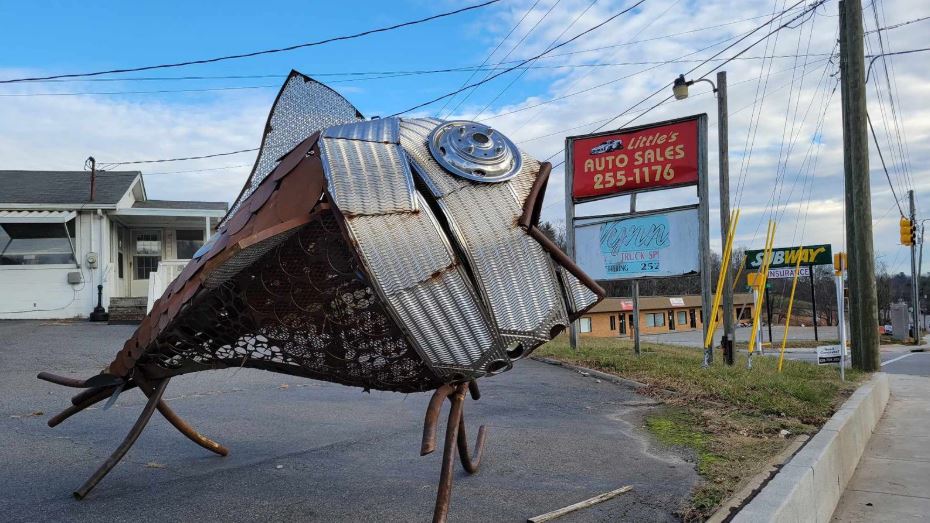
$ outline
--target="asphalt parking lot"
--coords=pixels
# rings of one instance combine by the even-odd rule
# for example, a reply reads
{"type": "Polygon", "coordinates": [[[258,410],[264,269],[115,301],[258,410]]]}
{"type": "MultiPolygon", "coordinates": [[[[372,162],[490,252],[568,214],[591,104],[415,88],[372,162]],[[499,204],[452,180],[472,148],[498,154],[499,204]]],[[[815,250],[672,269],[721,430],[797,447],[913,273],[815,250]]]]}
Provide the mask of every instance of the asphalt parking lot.
{"type": "MultiPolygon", "coordinates": [[[[130,453],[83,502],[70,495],[120,443],[144,405],[143,396],[136,390],[123,394],[109,411],[98,408],[80,413],[53,429],[46,426],[47,419],[67,406],[75,391],[36,380],[36,373],[44,370],[85,379],[105,366],[134,328],[85,323],[0,321],[0,454],[0,503],[3,521],[428,521],[431,517],[442,452],[420,458],[418,451],[427,394],[406,395],[373,392],[248,369],[214,371],[175,378],[165,396],[174,409],[201,432],[232,449],[228,457],[215,456],[191,443],[156,414],[130,453]]],[[[480,472],[469,477],[457,466],[450,521],[520,521],[628,484],[633,491],[558,521],[670,521],[698,479],[693,465],[673,450],[655,447],[641,427],[643,414],[654,408],[653,402],[625,388],[535,361],[522,361],[511,372],[481,381],[482,400],[466,402],[465,413],[472,442],[479,423],[488,424],[489,436],[480,472]]]]}

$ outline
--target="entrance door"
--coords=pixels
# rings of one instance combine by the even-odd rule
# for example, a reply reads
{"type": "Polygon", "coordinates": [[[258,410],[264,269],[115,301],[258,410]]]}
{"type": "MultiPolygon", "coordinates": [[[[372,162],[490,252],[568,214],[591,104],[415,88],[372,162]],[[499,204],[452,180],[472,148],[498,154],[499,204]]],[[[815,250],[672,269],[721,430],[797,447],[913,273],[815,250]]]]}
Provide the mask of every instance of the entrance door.
{"type": "Polygon", "coordinates": [[[132,254],[130,263],[131,283],[130,295],[134,297],[148,296],[148,288],[149,273],[156,271],[162,256],[162,237],[161,230],[131,230],[132,254]]]}
{"type": "Polygon", "coordinates": [[[626,315],[622,313],[618,315],[619,323],[619,334],[623,335],[627,333],[626,324],[626,315]]]}
{"type": "Polygon", "coordinates": [[[695,309],[690,309],[690,328],[695,330],[696,326],[696,318],[695,309]]]}
{"type": "Polygon", "coordinates": [[[676,323],[674,313],[674,311],[667,311],[669,330],[671,331],[676,330],[676,323]]]}

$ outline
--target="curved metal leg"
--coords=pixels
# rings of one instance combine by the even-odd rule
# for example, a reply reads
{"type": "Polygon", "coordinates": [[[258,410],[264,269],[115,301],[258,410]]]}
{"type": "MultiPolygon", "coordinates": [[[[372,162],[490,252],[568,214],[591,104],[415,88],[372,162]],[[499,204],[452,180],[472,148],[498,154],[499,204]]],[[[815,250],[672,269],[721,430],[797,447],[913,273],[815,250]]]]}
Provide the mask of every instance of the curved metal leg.
{"type": "Polygon", "coordinates": [[[449,397],[451,401],[451,406],[446,429],[441,473],[437,493],[436,503],[434,509],[433,523],[444,523],[447,519],[450,503],[453,477],[455,445],[458,438],[466,385],[458,386],[453,394],[449,397]]]}
{"type": "Polygon", "coordinates": [[[166,388],[168,380],[162,380],[157,385],[136,422],[121,444],[90,478],[77,490],[72,494],[78,499],[83,499],[96,485],[124,456],[129,449],[135,442],[149,421],[157,406],[166,388]]]}
{"type": "MultiPolygon", "coordinates": [[[[164,401],[159,399],[156,408],[163,417],[185,436],[195,443],[208,450],[222,456],[228,455],[229,450],[222,445],[201,434],[174,412],[164,401]]],[[[140,390],[150,399],[154,393],[154,388],[143,378],[137,375],[136,379],[139,383],[140,390]]],[[[167,378],[162,381],[166,384],[171,378],[167,378]]]]}
{"type": "MultiPolygon", "coordinates": [[[[73,405],[67,408],[60,413],[53,417],[47,422],[49,427],[54,427],[75,414],[99,402],[107,399],[115,393],[118,387],[104,387],[92,389],[87,389],[95,391],[91,394],[86,394],[82,393],[72,398],[73,405]]],[[[123,389],[124,392],[138,385],[133,381],[129,381],[123,389]]]]}
{"type": "Polygon", "coordinates": [[[455,388],[451,385],[445,384],[435,390],[427,409],[425,417],[423,434],[421,446],[421,456],[429,454],[435,451],[436,445],[436,437],[438,421],[442,405],[446,399],[455,392],[455,388]]]}
{"type": "Polygon", "coordinates": [[[446,430],[441,472],[433,518],[433,523],[441,523],[446,521],[450,507],[455,455],[457,450],[462,465],[469,474],[478,472],[486,438],[486,426],[480,426],[476,441],[474,458],[469,452],[463,412],[465,396],[469,392],[474,400],[481,397],[476,382],[472,381],[455,386],[443,385],[434,392],[427,409],[421,451],[421,456],[435,451],[437,426],[442,404],[447,397],[451,404],[446,430]]]}
{"type": "Polygon", "coordinates": [[[463,467],[469,474],[473,474],[478,471],[483,452],[486,434],[486,426],[480,425],[475,445],[475,453],[473,458],[469,453],[467,437],[463,413],[459,417],[459,425],[457,439],[457,444],[459,456],[463,467]]]}

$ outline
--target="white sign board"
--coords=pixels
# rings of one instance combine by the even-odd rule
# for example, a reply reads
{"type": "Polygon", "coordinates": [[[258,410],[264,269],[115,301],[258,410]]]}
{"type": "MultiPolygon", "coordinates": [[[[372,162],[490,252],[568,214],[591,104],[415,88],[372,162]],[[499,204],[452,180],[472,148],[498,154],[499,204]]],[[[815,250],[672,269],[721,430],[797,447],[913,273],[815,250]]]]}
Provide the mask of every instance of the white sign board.
{"type": "MultiPolygon", "coordinates": [[[[769,269],[768,278],[771,279],[777,279],[794,278],[795,269],[792,267],[787,267],[785,268],[779,268],[769,269]]],[[[804,266],[799,268],[798,275],[800,277],[809,277],[810,273],[810,267],[804,266]]]]}
{"type": "Polygon", "coordinates": [[[819,346],[816,348],[818,365],[834,363],[841,363],[841,345],[829,345],[827,346],[819,346]]]}
{"type": "Polygon", "coordinates": [[[694,207],[658,213],[638,214],[608,219],[577,220],[575,232],[575,255],[578,265],[594,279],[603,280],[616,280],[676,276],[695,273],[700,271],[700,253],[698,208],[694,207]]]}

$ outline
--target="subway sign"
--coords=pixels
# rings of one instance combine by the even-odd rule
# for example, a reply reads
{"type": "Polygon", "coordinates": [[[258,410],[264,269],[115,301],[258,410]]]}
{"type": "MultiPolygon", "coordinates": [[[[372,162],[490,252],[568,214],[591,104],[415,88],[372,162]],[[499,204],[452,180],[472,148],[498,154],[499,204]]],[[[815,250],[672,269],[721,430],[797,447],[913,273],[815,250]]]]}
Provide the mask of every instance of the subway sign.
{"type": "Polygon", "coordinates": [[[575,203],[623,194],[697,184],[698,180],[700,142],[699,123],[705,114],[692,117],[603,133],[567,138],[567,146],[571,159],[569,165],[572,184],[572,198],[575,203]]]}
{"type": "MultiPolygon", "coordinates": [[[[797,263],[799,257],[802,266],[824,265],[833,265],[832,249],[830,244],[797,247],[777,248],[772,249],[772,257],[769,269],[794,267],[797,263]]],[[[763,265],[764,250],[746,250],[745,256],[746,269],[756,271],[763,265]]]]}

